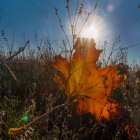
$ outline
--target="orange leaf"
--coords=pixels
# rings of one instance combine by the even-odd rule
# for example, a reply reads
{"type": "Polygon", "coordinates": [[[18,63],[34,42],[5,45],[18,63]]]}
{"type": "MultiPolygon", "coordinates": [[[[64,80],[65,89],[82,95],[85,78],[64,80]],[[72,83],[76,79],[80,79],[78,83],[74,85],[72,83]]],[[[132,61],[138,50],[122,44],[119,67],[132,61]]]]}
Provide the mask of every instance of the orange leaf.
{"type": "Polygon", "coordinates": [[[17,128],[9,128],[9,134],[11,135],[15,135],[21,133],[24,128],[25,127],[21,127],[17,128]]]}
{"type": "Polygon", "coordinates": [[[55,81],[59,85],[61,89],[64,89],[67,96],[71,97],[75,96],[78,99],[76,111],[80,113],[89,112],[95,115],[98,120],[99,120],[103,117],[109,120],[110,118],[110,112],[114,113],[113,114],[117,113],[116,110],[118,106],[116,102],[112,103],[108,100],[108,98],[111,93],[111,91],[117,88],[119,84],[119,76],[117,70],[113,67],[108,67],[100,69],[96,69],[96,60],[97,62],[99,56],[102,51],[95,48],[95,43],[93,39],[90,40],[86,39],[77,39],[74,48],[75,51],[71,57],[69,63],[67,59],[63,58],[59,55],[55,57],[55,61],[56,62],[52,63],[53,69],[54,68],[60,72],[60,74],[55,77],[55,81]]]}

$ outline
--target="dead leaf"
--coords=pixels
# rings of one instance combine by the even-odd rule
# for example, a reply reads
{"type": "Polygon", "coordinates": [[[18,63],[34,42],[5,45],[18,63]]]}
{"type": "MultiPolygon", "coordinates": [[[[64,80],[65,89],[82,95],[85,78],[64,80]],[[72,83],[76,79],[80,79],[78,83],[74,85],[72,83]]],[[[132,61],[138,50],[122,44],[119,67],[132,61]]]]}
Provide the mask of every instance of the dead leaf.
{"type": "Polygon", "coordinates": [[[17,128],[9,128],[9,134],[12,135],[16,135],[22,132],[24,128],[25,127],[21,127],[17,128]]]}
{"type": "Polygon", "coordinates": [[[76,111],[80,113],[89,112],[95,115],[98,120],[101,120],[103,117],[109,120],[110,118],[110,113],[117,113],[116,110],[118,106],[116,102],[115,103],[111,103],[108,99],[109,95],[110,95],[112,90],[116,89],[118,87],[120,78],[117,71],[114,67],[108,67],[100,69],[96,69],[96,63],[102,51],[95,48],[95,43],[93,39],[90,40],[86,39],[77,39],[77,40],[74,47],[74,52],[69,61],[65,58],[63,58],[59,55],[56,56],[55,59],[54,63],[52,63],[53,68],[60,72],[55,78],[56,83],[60,86],[61,89],[65,90],[66,95],[69,97],[74,97],[74,96],[78,99],[76,111]]]}

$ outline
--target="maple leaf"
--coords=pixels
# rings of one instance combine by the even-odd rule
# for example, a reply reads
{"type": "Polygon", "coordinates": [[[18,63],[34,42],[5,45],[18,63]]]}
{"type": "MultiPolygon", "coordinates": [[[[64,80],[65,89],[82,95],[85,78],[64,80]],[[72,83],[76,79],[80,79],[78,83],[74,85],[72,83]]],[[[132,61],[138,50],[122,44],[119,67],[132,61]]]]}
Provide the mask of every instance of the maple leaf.
{"type": "Polygon", "coordinates": [[[90,40],[86,39],[82,39],[78,38],[74,46],[74,52],[71,57],[69,61],[67,60],[69,59],[64,58],[60,55],[55,56],[55,60],[52,64],[53,68],[54,68],[59,71],[59,74],[55,76],[55,82],[59,85],[61,89],[64,89],[67,96],[71,97],[75,96],[78,99],[76,111],[80,113],[89,112],[95,115],[98,120],[99,120],[103,117],[109,120],[110,114],[110,113],[115,114],[117,110],[118,105],[115,101],[113,102],[109,101],[109,96],[111,93],[111,91],[117,88],[119,84],[119,76],[117,70],[113,67],[108,67],[100,69],[96,69],[96,63],[102,51],[95,48],[95,43],[93,39],[90,40]]]}

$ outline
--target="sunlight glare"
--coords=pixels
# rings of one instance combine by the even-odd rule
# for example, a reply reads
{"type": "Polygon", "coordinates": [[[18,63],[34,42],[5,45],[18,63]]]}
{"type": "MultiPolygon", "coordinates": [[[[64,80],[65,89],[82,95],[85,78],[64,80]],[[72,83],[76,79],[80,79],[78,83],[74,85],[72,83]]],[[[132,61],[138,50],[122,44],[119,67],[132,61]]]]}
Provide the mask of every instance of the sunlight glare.
{"type": "MultiPolygon", "coordinates": [[[[83,29],[80,34],[80,37],[88,38],[90,38],[88,39],[93,38],[96,42],[97,43],[104,41],[107,35],[110,34],[110,29],[109,31],[108,25],[105,21],[101,16],[97,16],[97,15],[93,17],[92,17],[88,20],[87,25],[86,23],[83,29]]],[[[82,22],[79,24],[82,25],[82,22]]]]}
{"type": "MultiPolygon", "coordinates": [[[[84,24],[84,21],[87,18],[82,18],[85,17],[86,17],[86,15],[82,17],[80,17],[79,18],[79,19],[77,23],[75,28],[75,32],[76,38],[80,37],[81,38],[86,38],[90,39],[93,38],[95,40],[96,44],[101,44],[108,38],[112,31],[111,30],[108,25],[109,25],[108,21],[105,20],[104,17],[97,15],[91,15],[87,22],[84,24]],[[84,25],[83,27],[83,23],[84,25]]],[[[68,35],[71,36],[71,27],[69,23],[69,21],[67,21],[67,25],[68,25],[67,27],[68,35]]]]}
{"type": "Polygon", "coordinates": [[[91,26],[84,28],[83,32],[81,34],[82,37],[87,38],[95,38],[96,39],[97,38],[99,33],[97,28],[93,23],[91,26]]]}

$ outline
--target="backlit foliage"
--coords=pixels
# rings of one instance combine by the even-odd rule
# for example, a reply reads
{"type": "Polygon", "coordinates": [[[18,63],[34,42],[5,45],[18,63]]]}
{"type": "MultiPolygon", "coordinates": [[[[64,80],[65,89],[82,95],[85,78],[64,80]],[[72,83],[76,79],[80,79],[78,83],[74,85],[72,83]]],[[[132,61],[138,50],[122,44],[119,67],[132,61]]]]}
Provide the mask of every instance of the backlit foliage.
{"type": "Polygon", "coordinates": [[[70,57],[70,59],[68,59],[64,58],[60,55],[55,56],[55,60],[52,64],[53,68],[54,68],[59,72],[55,77],[54,79],[61,89],[65,90],[66,95],[71,98],[72,97],[76,98],[77,99],[76,110],[77,112],[82,113],[89,112],[95,115],[98,120],[100,120],[104,117],[108,120],[112,119],[118,115],[119,115],[118,111],[119,107],[117,103],[109,97],[111,93],[111,91],[116,89],[118,87],[120,79],[117,70],[113,67],[97,68],[97,67],[96,63],[102,51],[95,48],[96,45],[93,39],[90,40],[86,39],[82,39],[78,38],[76,42],[73,49],[73,53],[70,57]]]}

